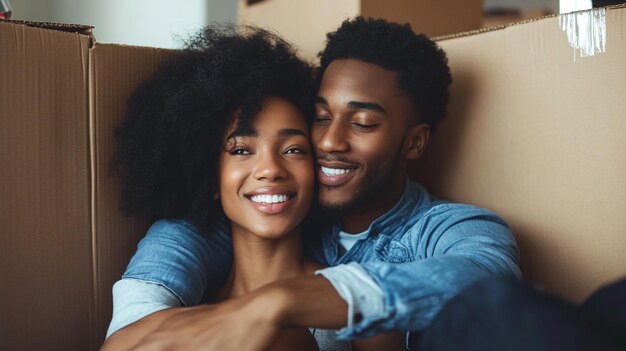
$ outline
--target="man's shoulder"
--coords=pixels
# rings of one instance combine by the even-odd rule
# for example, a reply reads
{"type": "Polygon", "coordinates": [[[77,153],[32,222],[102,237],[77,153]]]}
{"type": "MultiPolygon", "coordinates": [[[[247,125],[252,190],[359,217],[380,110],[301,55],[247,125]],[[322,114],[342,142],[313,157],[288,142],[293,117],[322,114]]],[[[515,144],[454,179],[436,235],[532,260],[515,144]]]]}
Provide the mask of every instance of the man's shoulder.
{"type": "Polygon", "coordinates": [[[183,219],[158,219],[152,224],[148,230],[147,234],[172,233],[183,233],[200,234],[200,230],[194,225],[190,221],[183,219]]]}
{"type": "Polygon", "coordinates": [[[164,238],[170,238],[178,240],[190,237],[199,238],[206,240],[209,236],[214,235],[219,236],[228,235],[229,231],[227,223],[223,221],[217,221],[212,228],[210,233],[204,233],[195,225],[191,221],[184,219],[158,219],[149,228],[146,234],[146,238],[151,238],[155,237],[164,238]]]}
{"type": "Polygon", "coordinates": [[[494,212],[488,209],[480,207],[475,205],[438,200],[431,203],[428,209],[423,215],[433,218],[438,218],[451,220],[470,219],[474,218],[477,219],[486,219],[504,222],[504,220],[494,212]]]}
{"type": "Polygon", "coordinates": [[[422,186],[413,182],[414,192],[420,196],[415,196],[416,200],[411,211],[408,211],[408,222],[413,226],[423,227],[426,223],[432,225],[439,225],[445,223],[451,224],[460,222],[471,221],[479,225],[482,223],[496,223],[503,226],[508,227],[505,221],[499,216],[491,210],[474,205],[439,199],[432,195],[422,186]]]}

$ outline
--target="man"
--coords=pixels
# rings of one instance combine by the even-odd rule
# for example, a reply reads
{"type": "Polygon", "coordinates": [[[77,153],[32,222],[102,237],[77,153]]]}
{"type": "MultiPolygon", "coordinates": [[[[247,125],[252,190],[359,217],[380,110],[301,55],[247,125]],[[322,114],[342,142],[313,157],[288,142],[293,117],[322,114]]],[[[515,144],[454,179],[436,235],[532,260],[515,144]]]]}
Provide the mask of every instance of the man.
{"type": "Polygon", "coordinates": [[[139,342],[138,350],[185,349],[228,350],[256,350],[268,345],[281,329],[292,326],[340,329],[338,335],[343,338],[361,338],[392,330],[420,331],[427,327],[445,303],[465,287],[483,277],[494,276],[519,277],[518,252],[515,242],[506,223],[490,211],[471,206],[438,201],[406,176],[406,161],[419,158],[427,146],[429,137],[445,114],[451,80],[445,53],[423,35],[415,35],[409,27],[378,20],[358,18],[343,23],[337,32],[329,34],[327,46],[321,54],[320,80],[316,103],[316,118],[310,130],[318,162],[319,203],[335,221],[332,229],[321,234],[321,245],[312,253],[318,260],[332,267],[318,271],[316,276],[280,281],[266,286],[248,295],[219,304],[190,307],[199,304],[207,292],[218,287],[230,266],[228,233],[222,229],[206,237],[186,221],[158,221],[148,232],[122,278],[114,288],[114,314],[109,333],[114,333],[106,346],[120,350],[139,342]]]}

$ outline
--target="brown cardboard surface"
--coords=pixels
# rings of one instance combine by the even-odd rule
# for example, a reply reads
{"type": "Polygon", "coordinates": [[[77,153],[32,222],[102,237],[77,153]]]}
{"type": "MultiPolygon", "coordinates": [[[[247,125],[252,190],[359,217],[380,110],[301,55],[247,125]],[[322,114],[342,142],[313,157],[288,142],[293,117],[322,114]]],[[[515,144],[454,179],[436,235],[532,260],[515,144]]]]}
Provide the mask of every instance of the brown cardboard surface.
{"type": "Polygon", "coordinates": [[[148,223],[121,215],[118,209],[119,187],[117,179],[108,173],[115,146],[113,131],[123,117],[128,97],[142,81],[149,77],[172,51],[102,44],[90,49],[93,37],[31,27],[29,23],[20,24],[0,22],[0,104],[2,111],[0,118],[0,241],[0,273],[9,291],[1,290],[0,350],[97,350],[102,343],[111,315],[111,286],[121,275],[139,240],[145,233],[148,223]]]}
{"type": "Polygon", "coordinates": [[[581,301],[600,285],[626,275],[626,183],[625,132],[626,128],[626,8],[615,8],[607,11],[607,52],[584,58],[576,57],[559,25],[558,16],[479,34],[439,41],[449,57],[454,77],[450,113],[435,136],[423,161],[413,169],[428,188],[443,197],[487,207],[504,216],[512,226],[520,245],[523,271],[526,278],[574,301],[581,301]]]}
{"type": "Polygon", "coordinates": [[[361,14],[366,17],[386,18],[391,21],[401,23],[410,23],[415,32],[422,32],[432,37],[450,34],[482,28],[483,6],[484,0],[457,1],[453,0],[388,0],[384,1],[376,0],[362,0],[361,14]]]}
{"type": "Polygon", "coordinates": [[[120,214],[119,207],[120,186],[118,178],[110,174],[110,166],[116,147],[114,131],[124,117],[127,100],[139,84],[151,76],[168,56],[175,51],[106,44],[98,44],[90,51],[91,83],[91,116],[92,146],[93,204],[94,268],[95,316],[94,324],[95,340],[102,343],[111,318],[112,307],[111,290],[113,283],[119,279],[136,248],[136,244],[145,234],[149,224],[133,217],[127,217],[120,214]]]}
{"type": "Polygon", "coordinates": [[[0,275],[2,282],[0,293],[0,350],[88,350],[92,341],[88,329],[92,316],[93,291],[91,265],[90,203],[88,167],[89,163],[88,106],[88,53],[91,37],[87,36],[33,28],[0,22],[0,275]]]}
{"type": "Polygon", "coordinates": [[[268,0],[248,5],[246,0],[239,0],[238,7],[239,23],[253,24],[272,29],[294,44],[301,50],[303,56],[315,62],[318,53],[325,45],[326,33],[336,30],[343,20],[361,15],[368,17],[382,18],[401,23],[410,23],[415,32],[423,32],[431,36],[443,35],[482,28],[483,0],[466,0],[461,2],[452,0],[349,0],[268,0]]]}

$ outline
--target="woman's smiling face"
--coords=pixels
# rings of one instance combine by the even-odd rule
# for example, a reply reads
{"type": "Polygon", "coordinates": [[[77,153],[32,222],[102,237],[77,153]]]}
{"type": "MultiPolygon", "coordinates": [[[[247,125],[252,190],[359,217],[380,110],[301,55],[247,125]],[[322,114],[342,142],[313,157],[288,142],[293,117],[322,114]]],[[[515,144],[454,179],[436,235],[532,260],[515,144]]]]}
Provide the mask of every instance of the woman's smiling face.
{"type": "Polygon", "coordinates": [[[308,126],[302,113],[287,100],[271,96],[263,102],[262,109],[254,118],[252,130],[240,133],[233,133],[234,125],[226,133],[224,148],[219,160],[219,194],[222,207],[234,231],[267,239],[277,239],[290,233],[305,217],[310,207],[313,196],[314,182],[314,163],[309,138],[308,126]]]}

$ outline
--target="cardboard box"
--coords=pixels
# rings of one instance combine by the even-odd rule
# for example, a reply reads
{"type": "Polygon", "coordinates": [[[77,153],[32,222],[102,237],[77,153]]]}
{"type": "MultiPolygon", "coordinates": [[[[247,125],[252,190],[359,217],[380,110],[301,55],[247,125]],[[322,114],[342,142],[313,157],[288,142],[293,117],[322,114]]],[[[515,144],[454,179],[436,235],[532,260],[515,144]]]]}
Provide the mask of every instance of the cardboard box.
{"type": "MultiPolygon", "coordinates": [[[[412,170],[429,190],[445,198],[479,205],[494,210],[511,224],[521,251],[523,272],[525,277],[570,300],[580,302],[603,283],[626,276],[626,149],[626,34],[626,9],[622,5],[609,8],[602,16],[603,9],[556,16],[501,28],[440,38],[439,43],[447,53],[454,78],[449,114],[433,137],[425,156],[412,170]],[[593,17],[596,23],[606,20],[605,51],[585,58],[568,43],[568,33],[560,28],[568,22],[581,25],[593,17]]],[[[584,28],[573,26],[571,30],[584,32],[584,28]]]]}
{"type": "Polygon", "coordinates": [[[120,276],[149,224],[121,215],[118,209],[119,186],[116,178],[108,176],[111,158],[115,148],[113,130],[123,117],[126,101],[139,83],[149,77],[172,51],[95,43],[89,27],[31,23],[19,24],[0,22],[0,275],[3,281],[0,291],[0,350],[97,350],[102,342],[111,314],[111,286],[120,276]],[[51,29],[36,28],[32,25],[47,27],[51,29]]]}
{"type": "MultiPolygon", "coordinates": [[[[439,42],[448,53],[454,77],[450,110],[423,160],[410,169],[436,195],[486,207],[502,215],[513,227],[522,251],[522,267],[527,278],[573,301],[581,301],[597,287],[626,274],[626,187],[625,132],[626,90],[626,8],[619,6],[606,10],[606,51],[586,58],[571,47],[557,17],[495,29],[441,38],[439,42]]],[[[32,24],[0,22],[0,277],[0,350],[98,350],[111,316],[111,285],[119,278],[149,224],[118,213],[119,181],[107,173],[115,145],[113,130],[123,116],[128,95],[166,60],[174,51],[96,43],[87,26],[47,26],[53,29],[34,28],[32,24]]],[[[563,16],[561,22],[572,22],[563,16]]]]}
{"type": "Polygon", "coordinates": [[[239,23],[247,23],[269,28],[274,30],[296,45],[302,52],[304,57],[314,60],[325,45],[326,33],[335,30],[346,19],[361,15],[365,17],[383,18],[400,23],[409,23],[415,32],[435,36],[445,35],[482,28],[483,4],[484,0],[466,0],[462,1],[448,0],[287,0],[263,0],[259,1],[239,0],[238,5],[239,23]]]}

